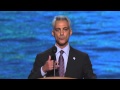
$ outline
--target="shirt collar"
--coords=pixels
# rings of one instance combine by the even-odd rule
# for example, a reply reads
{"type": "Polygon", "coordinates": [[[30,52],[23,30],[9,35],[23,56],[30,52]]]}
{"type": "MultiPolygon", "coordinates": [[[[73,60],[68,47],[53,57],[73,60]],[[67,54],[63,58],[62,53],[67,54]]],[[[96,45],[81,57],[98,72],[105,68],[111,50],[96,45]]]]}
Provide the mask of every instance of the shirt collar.
{"type": "Polygon", "coordinates": [[[57,54],[62,50],[63,50],[66,55],[68,56],[69,54],[70,47],[68,42],[68,45],[62,49],[58,47],[55,43],[56,48],[57,46],[57,51],[56,54],[57,54]]]}

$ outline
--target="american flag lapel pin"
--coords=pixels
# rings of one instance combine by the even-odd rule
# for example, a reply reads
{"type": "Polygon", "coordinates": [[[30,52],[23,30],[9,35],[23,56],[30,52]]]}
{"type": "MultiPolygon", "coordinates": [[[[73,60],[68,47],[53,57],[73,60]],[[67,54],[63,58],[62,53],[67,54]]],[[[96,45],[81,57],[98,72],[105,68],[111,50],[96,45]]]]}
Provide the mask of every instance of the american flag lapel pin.
{"type": "Polygon", "coordinates": [[[73,61],[74,60],[77,58],[73,57],[73,61]]]}

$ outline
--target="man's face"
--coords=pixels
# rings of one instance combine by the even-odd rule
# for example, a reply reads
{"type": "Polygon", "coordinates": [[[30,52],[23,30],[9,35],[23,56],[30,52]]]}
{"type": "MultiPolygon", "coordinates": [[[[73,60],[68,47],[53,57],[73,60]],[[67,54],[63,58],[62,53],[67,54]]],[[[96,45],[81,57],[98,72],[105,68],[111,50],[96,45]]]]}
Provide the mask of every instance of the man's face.
{"type": "Polygon", "coordinates": [[[69,26],[69,23],[65,20],[59,20],[61,21],[56,21],[55,24],[54,30],[52,32],[53,37],[54,36],[56,40],[56,44],[60,45],[58,46],[63,46],[63,47],[67,45],[68,43],[69,38],[72,33],[72,31],[69,26]]]}

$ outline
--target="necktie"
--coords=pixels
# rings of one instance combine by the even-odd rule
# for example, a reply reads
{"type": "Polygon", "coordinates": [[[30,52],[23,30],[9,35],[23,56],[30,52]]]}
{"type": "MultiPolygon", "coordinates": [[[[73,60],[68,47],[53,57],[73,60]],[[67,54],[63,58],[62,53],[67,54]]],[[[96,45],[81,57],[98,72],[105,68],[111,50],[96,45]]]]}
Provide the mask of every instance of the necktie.
{"type": "Polygon", "coordinates": [[[62,55],[64,52],[63,50],[60,51],[59,62],[59,75],[60,77],[64,77],[64,59],[62,55]]]}

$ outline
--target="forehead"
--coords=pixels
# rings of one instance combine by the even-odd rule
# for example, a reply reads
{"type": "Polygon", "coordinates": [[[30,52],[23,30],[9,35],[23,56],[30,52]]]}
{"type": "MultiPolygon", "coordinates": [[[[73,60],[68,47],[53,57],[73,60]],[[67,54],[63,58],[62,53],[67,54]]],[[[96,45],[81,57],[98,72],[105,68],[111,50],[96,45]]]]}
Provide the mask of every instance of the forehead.
{"type": "Polygon", "coordinates": [[[59,20],[55,22],[55,27],[58,26],[68,26],[69,25],[68,21],[64,20],[59,20]]]}

